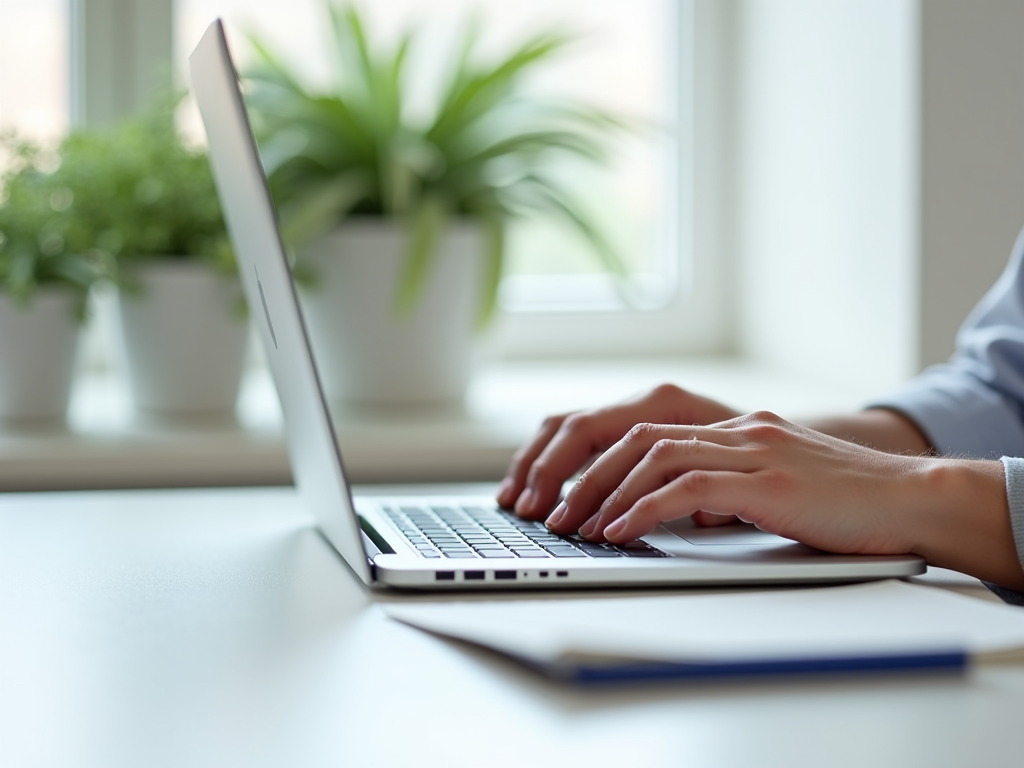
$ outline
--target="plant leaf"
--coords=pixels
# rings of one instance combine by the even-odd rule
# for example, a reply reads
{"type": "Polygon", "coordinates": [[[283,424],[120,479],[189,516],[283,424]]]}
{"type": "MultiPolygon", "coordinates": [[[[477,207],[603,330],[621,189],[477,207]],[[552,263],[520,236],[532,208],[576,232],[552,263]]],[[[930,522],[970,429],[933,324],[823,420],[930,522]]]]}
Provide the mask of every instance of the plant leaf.
{"type": "Polygon", "coordinates": [[[408,239],[406,256],[399,282],[396,297],[395,307],[399,316],[408,316],[415,306],[421,295],[426,282],[430,267],[436,256],[439,239],[447,218],[445,207],[440,199],[434,196],[427,196],[422,199],[418,208],[413,214],[411,228],[408,239]]]}

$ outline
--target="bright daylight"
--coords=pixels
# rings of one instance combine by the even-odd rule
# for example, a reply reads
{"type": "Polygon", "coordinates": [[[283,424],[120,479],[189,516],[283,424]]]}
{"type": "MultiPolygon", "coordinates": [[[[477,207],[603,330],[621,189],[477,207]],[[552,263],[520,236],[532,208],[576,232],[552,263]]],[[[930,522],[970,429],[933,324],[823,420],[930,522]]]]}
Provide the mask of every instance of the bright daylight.
{"type": "Polygon", "coordinates": [[[0,0],[0,765],[13,768],[232,767],[492,768],[1018,766],[1024,758],[1009,717],[1024,703],[1024,143],[1024,4],[998,0],[0,0]]]}

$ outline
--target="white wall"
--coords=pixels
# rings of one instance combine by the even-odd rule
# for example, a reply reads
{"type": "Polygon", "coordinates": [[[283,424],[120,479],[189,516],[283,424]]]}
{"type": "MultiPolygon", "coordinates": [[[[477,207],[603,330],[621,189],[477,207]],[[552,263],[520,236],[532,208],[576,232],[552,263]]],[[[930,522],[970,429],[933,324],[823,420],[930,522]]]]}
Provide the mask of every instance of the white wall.
{"type": "Polygon", "coordinates": [[[744,0],[737,16],[737,199],[736,215],[740,350],[750,356],[814,376],[862,380],[867,387],[887,388],[912,373],[915,365],[917,216],[916,155],[917,5],[911,0],[744,0]]]}
{"type": "Polygon", "coordinates": [[[827,379],[859,381],[865,391],[882,390],[952,353],[956,329],[1003,267],[1024,217],[1024,2],[1010,0],[735,0],[733,39],[724,43],[735,50],[736,72],[732,88],[736,121],[733,224],[738,314],[737,347],[754,358],[827,379]]]}
{"type": "Polygon", "coordinates": [[[1024,223],[1024,3],[1019,0],[928,0],[922,3],[921,88],[921,316],[920,361],[925,364],[943,360],[952,352],[955,331],[973,305],[1004,267],[1013,240],[1024,223]]]}

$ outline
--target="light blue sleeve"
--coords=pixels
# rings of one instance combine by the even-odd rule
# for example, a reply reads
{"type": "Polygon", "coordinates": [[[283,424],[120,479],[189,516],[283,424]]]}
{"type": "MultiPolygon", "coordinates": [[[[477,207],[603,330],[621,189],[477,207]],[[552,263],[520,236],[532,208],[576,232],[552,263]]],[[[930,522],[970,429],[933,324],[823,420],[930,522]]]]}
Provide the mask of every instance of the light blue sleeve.
{"type": "MultiPolygon", "coordinates": [[[[1019,560],[1024,564],[1024,400],[1024,233],[1022,229],[1014,245],[1007,268],[966,320],[957,337],[957,350],[948,363],[931,367],[888,397],[872,403],[870,407],[886,407],[903,413],[915,422],[940,454],[1002,460],[1005,472],[1007,497],[1013,534],[1019,560]]],[[[1007,602],[1024,606],[1024,594],[989,584],[989,588],[1007,602]]]]}
{"type": "Polygon", "coordinates": [[[873,403],[870,407],[885,407],[901,412],[913,420],[941,454],[993,459],[1005,456],[1024,457],[1024,278],[1024,234],[1023,230],[1015,242],[1007,268],[966,320],[957,337],[957,351],[948,363],[931,367],[890,395],[873,403]]]}

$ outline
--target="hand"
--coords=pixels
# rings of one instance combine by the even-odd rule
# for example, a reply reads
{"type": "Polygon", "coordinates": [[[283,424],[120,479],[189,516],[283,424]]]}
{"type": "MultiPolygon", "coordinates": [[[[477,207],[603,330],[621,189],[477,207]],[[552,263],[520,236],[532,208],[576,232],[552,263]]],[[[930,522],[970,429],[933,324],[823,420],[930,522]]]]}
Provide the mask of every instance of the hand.
{"type": "Polygon", "coordinates": [[[546,515],[558,499],[562,483],[622,438],[632,427],[642,422],[683,425],[714,423],[738,416],[738,412],[712,400],[695,395],[672,385],[661,385],[643,396],[611,407],[550,417],[546,419],[536,437],[516,453],[497,495],[498,504],[507,508],[514,507],[519,516],[536,519],[546,515]]]}
{"type": "Polygon", "coordinates": [[[714,515],[734,515],[767,531],[833,552],[884,554],[912,552],[921,534],[912,521],[943,506],[942,489],[929,470],[942,460],[885,453],[789,423],[773,414],[763,412],[736,418],[708,427],[638,424],[593,464],[550,517],[547,524],[557,533],[580,531],[587,539],[626,543],[649,532],[660,523],[702,511],[714,515]]]}

